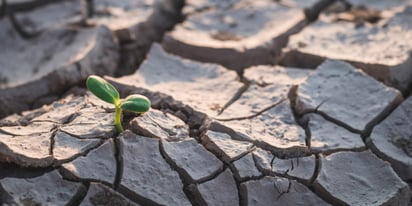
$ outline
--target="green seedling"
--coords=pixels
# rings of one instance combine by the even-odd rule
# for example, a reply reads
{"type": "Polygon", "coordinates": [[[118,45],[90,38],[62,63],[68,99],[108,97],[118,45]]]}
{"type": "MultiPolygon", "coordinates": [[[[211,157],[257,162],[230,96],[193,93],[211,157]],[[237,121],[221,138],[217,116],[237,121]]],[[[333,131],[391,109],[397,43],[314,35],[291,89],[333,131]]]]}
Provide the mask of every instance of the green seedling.
{"type": "Polygon", "coordinates": [[[151,105],[150,100],[146,97],[142,95],[136,94],[130,95],[124,99],[120,99],[119,93],[115,87],[111,84],[102,78],[94,75],[88,77],[86,82],[87,88],[96,96],[100,99],[115,106],[115,124],[117,129],[119,133],[122,133],[124,130],[121,123],[121,119],[122,111],[125,110],[141,114],[146,112],[150,109],[151,105]]]}

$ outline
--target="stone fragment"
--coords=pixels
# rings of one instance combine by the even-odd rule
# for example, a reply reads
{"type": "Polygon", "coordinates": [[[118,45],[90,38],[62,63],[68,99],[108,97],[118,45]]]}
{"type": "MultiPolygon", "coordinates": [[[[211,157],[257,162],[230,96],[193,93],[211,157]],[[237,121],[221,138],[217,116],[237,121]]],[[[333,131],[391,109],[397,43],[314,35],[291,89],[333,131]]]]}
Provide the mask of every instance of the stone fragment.
{"type": "Polygon", "coordinates": [[[305,82],[301,84],[298,90],[297,105],[297,109],[302,113],[306,111],[315,111],[329,117],[359,133],[363,133],[369,130],[393,108],[402,101],[402,96],[399,91],[388,87],[348,64],[340,61],[331,60],[327,60],[318,67],[316,71],[309,76],[305,82]]]}
{"type": "Polygon", "coordinates": [[[59,165],[64,162],[65,162],[69,161],[78,156],[82,155],[87,151],[98,146],[101,142],[100,140],[96,139],[80,139],[60,131],[59,131],[55,133],[54,139],[53,152],[53,156],[55,160],[54,164],[59,165]]]}
{"type": "Polygon", "coordinates": [[[202,143],[207,149],[211,151],[220,158],[227,163],[229,163],[238,159],[254,149],[254,145],[249,142],[233,140],[228,134],[214,131],[208,130],[202,138],[202,143]]]}
{"type": "Polygon", "coordinates": [[[388,163],[379,159],[368,150],[363,152],[340,152],[327,156],[321,156],[321,169],[318,177],[315,181],[314,186],[315,190],[324,197],[334,201],[336,204],[353,205],[368,205],[372,203],[378,205],[407,205],[411,197],[411,192],[409,186],[398,177],[388,163]]]}
{"type": "Polygon", "coordinates": [[[91,74],[101,74],[113,75],[117,67],[118,54],[117,49],[117,45],[110,30],[105,27],[92,27],[80,29],[69,28],[58,25],[43,31],[36,38],[24,39],[20,38],[9,23],[7,17],[0,21],[0,47],[8,49],[3,50],[0,56],[0,63],[4,69],[0,71],[0,89],[0,118],[9,114],[16,113],[29,109],[39,98],[55,94],[60,94],[72,86],[78,84],[86,79],[91,74]]]}
{"type": "Polygon", "coordinates": [[[196,110],[202,112],[211,116],[215,116],[232,98],[243,85],[242,83],[236,80],[237,76],[235,72],[229,71],[222,67],[214,64],[205,64],[188,60],[172,55],[165,53],[159,45],[154,44],[151,49],[146,59],[137,72],[132,75],[113,80],[120,83],[149,89],[151,91],[158,91],[167,94],[184,103],[196,110]]]}
{"type": "MultiPolygon", "coordinates": [[[[365,23],[361,26],[354,22],[343,21],[335,22],[331,22],[328,17],[321,18],[304,29],[298,34],[290,38],[287,52],[282,61],[282,65],[301,67],[313,68],[317,66],[325,59],[334,59],[346,61],[350,63],[355,67],[363,70],[370,75],[379,80],[389,83],[401,91],[405,91],[412,81],[412,71],[410,68],[412,64],[412,60],[409,53],[412,48],[412,43],[403,40],[412,37],[412,31],[409,23],[412,19],[412,11],[411,7],[404,7],[403,11],[397,13],[391,17],[386,17],[378,23],[373,24],[365,23]]],[[[403,5],[397,1],[378,1],[371,3],[367,0],[366,1],[360,0],[369,3],[365,6],[371,8],[379,8],[392,7],[389,5],[403,5]]]]}
{"type": "Polygon", "coordinates": [[[145,113],[135,118],[130,122],[131,130],[135,133],[144,136],[174,141],[182,140],[189,137],[189,127],[181,120],[172,114],[153,109],[152,109],[145,113]]]}
{"type": "Polygon", "coordinates": [[[268,205],[302,205],[300,206],[309,205],[329,205],[310,190],[302,184],[294,180],[289,180],[285,178],[269,177],[265,177],[261,179],[249,181],[241,184],[241,192],[243,197],[246,197],[246,201],[247,205],[265,206],[268,205]]]}
{"type": "Polygon", "coordinates": [[[59,101],[54,102],[51,106],[50,111],[35,118],[31,121],[38,122],[36,121],[45,122],[54,122],[63,124],[64,123],[68,122],[72,116],[84,106],[86,102],[86,98],[84,97],[75,97],[71,95],[59,101]]]}
{"type": "Polygon", "coordinates": [[[123,194],[127,193],[139,200],[145,202],[158,205],[191,205],[189,201],[183,192],[183,185],[177,172],[174,171],[166,162],[163,158],[159,150],[159,140],[136,135],[126,130],[119,138],[120,146],[120,153],[123,159],[123,175],[121,180],[119,189],[123,194]]]}
{"type": "Polygon", "coordinates": [[[294,7],[305,9],[310,9],[316,5],[316,3],[320,2],[320,0],[280,0],[281,3],[289,6],[294,7]]]}
{"type": "Polygon", "coordinates": [[[342,150],[353,150],[351,151],[361,150],[365,149],[365,145],[360,135],[349,131],[344,128],[337,125],[326,120],[321,116],[317,114],[308,114],[307,116],[309,120],[308,127],[310,131],[311,136],[310,141],[310,149],[314,152],[330,153],[335,151],[342,150]]]}
{"type": "Polygon", "coordinates": [[[133,202],[132,202],[119,193],[108,187],[102,184],[98,183],[91,183],[87,193],[83,200],[80,204],[80,206],[97,206],[95,205],[104,206],[135,206],[139,205],[133,202]]]}
{"type": "Polygon", "coordinates": [[[73,121],[60,127],[60,130],[64,132],[82,139],[95,138],[109,138],[113,136],[115,132],[114,119],[114,113],[107,113],[103,110],[92,107],[91,108],[87,108],[80,110],[78,116],[73,119],[73,121]]]}
{"type": "Polygon", "coordinates": [[[249,179],[258,177],[262,175],[257,169],[255,166],[255,161],[254,163],[253,157],[251,153],[249,153],[240,159],[233,162],[233,164],[235,171],[234,175],[238,180],[243,181],[249,179]]]}
{"type": "Polygon", "coordinates": [[[377,155],[391,163],[391,165],[401,178],[405,180],[412,180],[412,127],[411,129],[412,121],[412,97],[409,97],[399,106],[385,119],[373,129],[372,133],[367,141],[377,155]]]}
{"type": "Polygon", "coordinates": [[[184,176],[192,181],[198,182],[206,179],[219,172],[223,167],[223,163],[218,159],[214,155],[208,151],[202,146],[194,139],[189,139],[177,142],[172,142],[162,141],[162,145],[166,156],[171,159],[182,172],[180,173],[186,175],[184,176]]]}
{"type": "Polygon", "coordinates": [[[291,88],[303,82],[308,75],[310,70],[290,68],[263,66],[256,66],[247,69],[244,75],[247,79],[252,81],[246,91],[242,93],[240,97],[223,111],[220,115],[215,118],[220,119],[227,119],[243,117],[248,117],[255,115],[273,105],[287,98],[291,88]]]}
{"type": "Polygon", "coordinates": [[[50,153],[51,145],[51,133],[41,133],[37,134],[33,134],[28,136],[13,136],[4,134],[0,134],[0,161],[5,162],[9,162],[14,163],[23,167],[46,167],[51,165],[53,161],[53,157],[50,153]]]}
{"type": "Polygon", "coordinates": [[[207,205],[215,205],[238,206],[239,204],[238,192],[235,181],[231,172],[227,169],[217,177],[207,182],[198,185],[198,190],[207,205]]]}
{"type": "Polygon", "coordinates": [[[68,163],[62,164],[62,172],[64,172],[65,176],[72,177],[75,179],[86,180],[90,180],[109,183],[109,184],[113,184],[115,180],[117,164],[115,154],[115,150],[113,140],[110,139],[96,149],[89,152],[86,156],[82,156],[68,163]]]}
{"type": "Polygon", "coordinates": [[[212,121],[210,128],[212,130],[228,133],[235,139],[252,142],[258,146],[270,150],[280,156],[301,156],[307,153],[308,149],[305,144],[305,131],[296,123],[288,99],[279,104],[259,115],[259,116],[248,119],[225,121],[212,121]]]}
{"type": "Polygon", "coordinates": [[[280,54],[280,50],[287,42],[288,36],[300,30],[306,24],[304,13],[302,9],[288,7],[272,1],[238,1],[240,2],[227,9],[211,9],[205,12],[194,15],[190,15],[185,21],[176,27],[164,37],[162,44],[166,51],[173,53],[186,58],[204,62],[211,62],[223,65],[228,68],[240,71],[245,68],[255,65],[268,64],[275,64],[280,54]]]}
{"type": "Polygon", "coordinates": [[[32,178],[19,178],[7,177],[0,180],[1,185],[0,190],[1,197],[6,199],[0,199],[0,203],[1,202],[6,205],[65,205],[69,203],[71,199],[75,196],[76,192],[84,187],[81,183],[79,183],[63,180],[59,173],[55,170],[52,171],[41,176],[32,178]]]}
{"type": "Polygon", "coordinates": [[[8,126],[0,127],[0,132],[11,135],[16,136],[26,136],[36,134],[45,133],[49,133],[57,126],[53,123],[44,122],[40,123],[32,123],[26,126],[8,126]]]}

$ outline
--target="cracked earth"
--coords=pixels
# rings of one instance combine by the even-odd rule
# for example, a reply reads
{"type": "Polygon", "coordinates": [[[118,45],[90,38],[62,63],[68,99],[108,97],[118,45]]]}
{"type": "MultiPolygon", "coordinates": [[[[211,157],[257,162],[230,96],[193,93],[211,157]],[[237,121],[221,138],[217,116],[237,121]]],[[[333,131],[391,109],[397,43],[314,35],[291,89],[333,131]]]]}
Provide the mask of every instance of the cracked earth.
{"type": "Polygon", "coordinates": [[[412,0],[383,1],[351,0],[342,1],[320,0],[303,1],[297,0],[240,0],[212,1],[199,0],[95,1],[95,16],[87,20],[87,26],[79,24],[81,4],[74,0],[50,2],[34,0],[10,1],[0,12],[0,82],[0,205],[304,205],[412,205],[412,61],[410,55],[412,45],[408,40],[412,34],[412,0]],[[124,111],[122,123],[126,131],[118,135],[114,123],[114,107],[98,99],[84,88],[85,80],[91,74],[102,75],[119,90],[121,97],[136,93],[148,96],[153,107],[143,116],[124,111]],[[15,29],[15,19],[31,37],[23,36],[15,29]]]}

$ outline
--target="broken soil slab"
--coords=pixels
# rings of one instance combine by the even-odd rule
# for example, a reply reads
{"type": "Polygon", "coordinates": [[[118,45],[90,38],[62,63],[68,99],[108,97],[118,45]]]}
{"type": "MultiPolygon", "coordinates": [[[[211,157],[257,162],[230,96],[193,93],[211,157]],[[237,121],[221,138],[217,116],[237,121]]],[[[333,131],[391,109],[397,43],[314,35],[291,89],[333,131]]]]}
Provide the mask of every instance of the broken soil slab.
{"type": "Polygon", "coordinates": [[[33,122],[52,122],[61,123],[59,124],[67,123],[81,108],[85,107],[86,101],[86,97],[82,96],[78,96],[70,95],[69,96],[65,98],[58,101],[53,102],[52,104],[46,107],[47,112],[43,114],[32,119],[33,122]]]}
{"type": "Polygon", "coordinates": [[[275,64],[278,56],[279,58],[281,48],[286,44],[288,36],[300,30],[305,24],[305,16],[303,10],[284,6],[272,1],[241,1],[231,8],[225,9],[212,9],[208,11],[194,15],[190,15],[184,22],[174,28],[174,30],[166,34],[162,44],[166,51],[173,53],[186,58],[204,62],[211,62],[220,64],[228,68],[240,71],[245,68],[253,65],[264,64],[275,64]]]}
{"type": "Polygon", "coordinates": [[[194,139],[186,139],[186,140],[175,142],[162,141],[162,146],[166,156],[172,161],[185,177],[191,181],[199,182],[206,179],[211,177],[221,171],[223,167],[223,163],[194,139]]]}
{"type": "Polygon", "coordinates": [[[228,134],[214,131],[208,130],[205,135],[201,139],[202,143],[206,148],[214,153],[218,157],[224,161],[224,162],[229,163],[236,160],[240,158],[249,152],[255,149],[254,145],[252,143],[244,141],[233,140],[228,134]]]}
{"type": "Polygon", "coordinates": [[[304,130],[295,121],[289,102],[286,100],[274,107],[256,117],[248,119],[227,121],[211,121],[210,129],[215,131],[224,132],[230,135],[234,139],[251,142],[258,146],[271,151],[280,156],[287,156],[296,157],[308,153],[308,149],[305,144],[306,135],[304,130]]]}
{"type": "Polygon", "coordinates": [[[135,133],[144,136],[162,139],[172,141],[178,141],[183,140],[189,137],[189,127],[183,121],[172,114],[163,112],[159,110],[151,109],[149,111],[137,117],[130,121],[130,129],[135,133]]]}
{"type": "Polygon", "coordinates": [[[55,161],[54,165],[59,165],[63,163],[71,160],[78,156],[82,155],[89,150],[98,146],[102,141],[98,139],[80,139],[63,132],[59,131],[57,131],[54,136],[53,155],[55,161]]]}
{"type": "Polygon", "coordinates": [[[84,139],[97,138],[101,138],[105,139],[114,136],[115,132],[114,119],[114,113],[110,112],[108,114],[105,110],[94,107],[89,107],[78,111],[77,115],[70,123],[62,125],[59,129],[64,132],[79,138],[84,139]]]}
{"type": "Polygon", "coordinates": [[[120,184],[119,190],[128,197],[137,202],[140,202],[145,205],[149,204],[162,205],[191,205],[188,199],[183,192],[183,185],[177,172],[172,169],[163,158],[159,150],[159,140],[136,135],[128,131],[124,131],[120,137],[119,135],[120,153],[122,158],[123,172],[120,184]]]}
{"type": "Polygon", "coordinates": [[[166,53],[159,45],[154,44],[151,49],[146,59],[135,74],[116,79],[112,81],[122,84],[145,88],[151,91],[167,94],[184,103],[190,106],[195,110],[209,115],[214,116],[229,102],[243,85],[241,82],[237,81],[237,75],[234,71],[229,71],[218,65],[201,63],[188,60],[166,53]]]}
{"type": "Polygon", "coordinates": [[[46,167],[51,165],[53,161],[53,157],[50,153],[51,143],[51,133],[42,133],[38,134],[34,134],[27,136],[14,136],[10,135],[0,134],[0,162],[14,163],[23,167],[46,167]]]}
{"type": "Polygon", "coordinates": [[[411,129],[412,121],[412,97],[409,97],[399,106],[384,120],[374,128],[367,142],[375,153],[382,158],[390,162],[393,168],[403,180],[412,180],[412,127],[411,129]]]}
{"type": "Polygon", "coordinates": [[[216,9],[220,10],[220,9],[224,10],[230,8],[235,4],[241,1],[242,0],[224,0],[226,1],[218,0],[187,0],[185,1],[185,5],[183,8],[182,13],[187,16],[188,15],[196,15],[197,13],[211,9],[216,9]]]}
{"type": "Polygon", "coordinates": [[[1,198],[0,202],[6,205],[45,205],[43,204],[52,205],[65,205],[69,203],[79,190],[85,189],[81,183],[77,183],[64,180],[56,170],[54,170],[39,177],[29,178],[15,178],[7,177],[0,180],[1,185],[0,190],[1,198]]]}
{"type": "Polygon", "coordinates": [[[361,6],[365,7],[369,9],[388,10],[397,8],[402,7],[404,7],[409,4],[412,3],[410,0],[393,0],[389,1],[385,0],[345,0],[353,6],[361,6]]]}
{"type": "Polygon", "coordinates": [[[317,114],[312,113],[305,116],[309,119],[308,127],[310,131],[310,147],[311,151],[316,152],[329,153],[341,150],[345,150],[358,151],[363,150],[366,148],[361,136],[361,135],[351,132],[346,129],[335,124],[325,119],[321,116],[317,114]]]}
{"type": "Polygon", "coordinates": [[[411,191],[408,185],[400,179],[387,162],[377,158],[374,154],[368,151],[362,152],[340,152],[327,156],[321,156],[321,169],[317,179],[315,180],[314,187],[316,191],[324,197],[337,204],[350,205],[368,205],[372,203],[378,205],[407,205],[411,197],[411,191]]]}
{"type": "Polygon", "coordinates": [[[297,179],[306,184],[310,184],[315,174],[316,164],[316,158],[314,155],[303,157],[285,159],[281,159],[273,156],[270,152],[260,149],[258,149],[253,152],[253,157],[259,170],[266,175],[277,176],[282,176],[297,179]]]}
{"type": "Polygon", "coordinates": [[[287,98],[292,87],[297,85],[304,81],[311,71],[306,69],[288,68],[277,66],[254,66],[245,70],[244,77],[251,82],[247,90],[242,93],[238,99],[227,107],[223,112],[216,117],[218,119],[227,119],[248,117],[255,115],[273,105],[274,105],[287,98]]]}
{"type": "Polygon", "coordinates": [[[0,21],[1,32],[0,33],[0,47],[8,49],[0,51],[0,63],[2,67],[0,75],[4,80],[0,85],[0,117],[13,113],[17,113],[30,108],[32,104],[40,98],[48,95],[59,94],[63,91],[85,80],[91,74],[102,74],[113,75],[115,71],[118,58],[117,45],[111,32],[105,27],[99,27],[83,29],[77,29],[57,27],[46,31],[37,37],[28,40],[24,40],[18,37],[5,20],[0,21]]]}
{"type": "Polygon", "coordinates": [[[300,113],[304,113],[308,111],[314,111],[328,117],[339,124],[359,133],[366,133],[380,120],[386,115],[403,100],[402,96],[399,91],[388,87],[372,78],[361,71],[356,69],[349,64],[344,62],[333,60],[328,60],[323,63],[308,77],[306,81],[299,86],[298,90],[297,105],[297,109],[300,113]]]}
{"type": "Polygon", "coordinates": [[[256,178],[262,176],[262,175],[257,169],[255,166],[255,163],[253,157],[251,153],[249,153],[240,159],[233,162],[233,167],[235,171],[234,174],[238,181],[244,181],[250,179],[256,178]]]}
{"type": "Polygon", "coordinates": [[[245,199],[245,205],[254,205],[258,206],[275,205],[298,205],[302,206],[307,205],[330,205],[315,194],[308,188],[302,184],[294,180],[290,180],[285,178],[269,177],[265,177],[261,179],[249,181],[241,184],[241,191],[242,195],[245,199]]]}
{"type": "Polygon", "coordinates": [[[54,128],[56,128],[56,124],[47,122],[36,123],[36,122],[30,124],[26,126],[8,126],[0,127],[0,133],[2,133],[15,136],[27,136],[35,134],[47,133],[51,133],[54,128]]]}
{"type": "Polygon", "coordinates": [[[129,200],[121,194],[110,188],[102,184],[98,183],[91,183],[88,190],[86,195],[83,200],[80,204],[80,206],[115,206],[113,205],[120,206],[137,206],[139,205],[129,200]]]}
{"type": "MultiPolygon", "coordinates": [[[[393,17],[383,20],[387,23],[377,24],[366,24],[359,26],[352,22],[330,22],[325,18],[321,18],[317,21],[304,29],[298,34],[290,38],[288,50],[282,61],[282,65],[313,68],[320,64],[325,58],[334,59],[346,61],[363,70],[370,75],[379,80],[390,84],[401,91],[405,91],[412,82],[412,71],[410,68],[412,64],[410,53],[412,49],[412,44],[404,40],[412,37],[412,31],[409,23],[412,19],[412,8],[406,7],[404,11],[398,13],[393,17]]],[[[380,5],[373,3],[367,5],[380,5]]],[[[392,3],[393,1],[384,1],[392,3]]]]}
{"type": "Polygon", "coordinates": [[[197,185],[197,189],[202,198],[207,205],[214,205],[239,206],[239,200],[238,191],[235,180],[232,173],[227,169],[215,178],[207,182],[197,185]]]}
{"type": "Polygon", "coordinates": [[[108,183],[109,184],[113,184],[115,180],[117,164],[115,154],[115,146],[113,140],[109,139],[103,144],[97,148],[91,151],[85,156],[79,157],[71,162],[63,164],[61,172],[66,178],[78,180],[90,180],[108,183]]]}

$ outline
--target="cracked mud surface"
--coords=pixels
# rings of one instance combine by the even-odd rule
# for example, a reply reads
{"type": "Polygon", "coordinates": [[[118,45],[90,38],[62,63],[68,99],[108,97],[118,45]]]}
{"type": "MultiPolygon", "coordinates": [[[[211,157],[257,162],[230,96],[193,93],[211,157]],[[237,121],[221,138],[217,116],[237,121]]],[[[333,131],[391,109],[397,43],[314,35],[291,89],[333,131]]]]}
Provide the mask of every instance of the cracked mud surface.
{"type": "Polygon", "coordinates": [[[412,85],[408,56],[409,44],[396,38],[410,33],[408,0],[391,1],[347,0],[353,10],[349,10],[341,2],[325,8],[329,1],[269,0],[252,1],[248,0],[219,1],[187,0],[185,4],[177,0],[142,1],[134,4],[127,0],[118,2],[105,0],[96,4],[96,17],[90,19],[87,29],[75,24],[80,9],[77,1],[64,1],[37,7],[32,11],[19,11],[16,15],[26,29],[43,31],[39,36],[26,40],[14,33],[8,18],[0,16],[0,26],[8,29],[0,33],[5,39],[0,41],[8,51],[0,51],[0,60],[7,69],[0,68],[0,77],[15,78],[12,82],[0,81],[1,104],[8,105],[16,98],[24,97],[17,107],[0,108],[0,205],[290,205],[412,205],[412,97],[408,97],[408,85],[412,85]],[[143,115],[124,112],[122,123],[126,131],[118,135],[113,123],[114,108],[76,85],[83,84],[86,77],[91,73],[103,75],[118,88],[122,97],[135,93],[146,95],[152,101],[152,108],[143,115]],[[379,23],[349,19],[346,15],[362,5],[367,9],[380,12],[379,23]],[[393,63],[379,61],[384,52],[370,51],[357,55],[366,48],[384,47],[379,43],[387,39],[395,42],[393,63]],[[349,41],[362,39],[368,32],[372,32],[362,45],[349,41]],[[36,69],[35,74],[15,75],[20,71],[36,69]],[[350,26],[341,32],[333,29],[345,24],[350,26]],[[344,48],[338,57],[333,48],[344,48]],[[54,44],[57,37],[67,45],[54,44]],[[318,15],[320,19],[307,23],[318,15]],[[397,71],[402,72],[401,77],[394,75],[397,71]],[[64,13],[55,11],[64,7],[64,13]],[[400,24],[402,30],[394,32],[400,24]]]}

